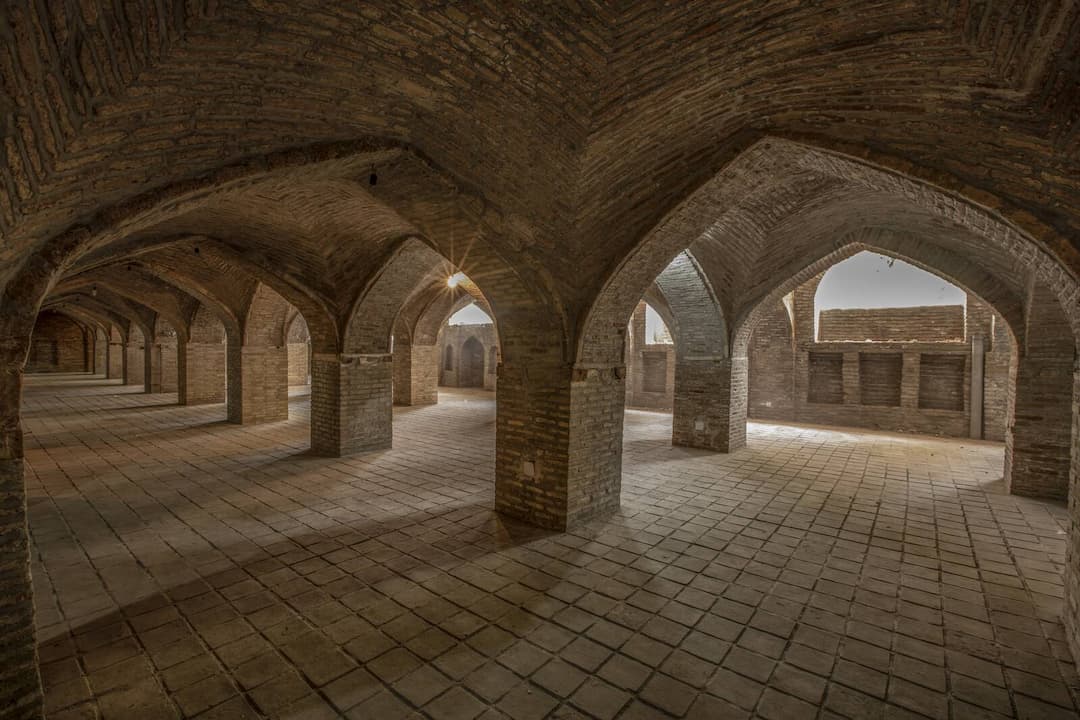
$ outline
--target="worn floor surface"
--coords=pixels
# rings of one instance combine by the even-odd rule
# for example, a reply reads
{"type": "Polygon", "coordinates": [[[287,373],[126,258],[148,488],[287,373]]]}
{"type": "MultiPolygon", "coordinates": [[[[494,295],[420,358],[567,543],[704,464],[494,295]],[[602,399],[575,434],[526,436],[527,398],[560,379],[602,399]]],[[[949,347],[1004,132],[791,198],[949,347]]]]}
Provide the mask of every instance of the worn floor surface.
{"type": "Polygon", "coordinates": [[[1049,718],[1075,717],[1075,677],[1059,624],[1067,516],[1062,506],[1003,495],[1001,445],[752,423],[748,448],[729,456],[669,447],[670,416],[640,412],[627,413],[622,512],[567,534],[542,533],[505,522],[493,513],[493,395],[446,391],[439,406],[395,409],[394,450],[334,461],[308,456],[307,398],[293,397],[291,421],[253,427],[226,425],[223,406],[180,408],[172,395],[148,395],[89,376],[30,377],[25,396],[30,520],[42,671],[49,718],[248,718],[616,718],[1049,718]]]}

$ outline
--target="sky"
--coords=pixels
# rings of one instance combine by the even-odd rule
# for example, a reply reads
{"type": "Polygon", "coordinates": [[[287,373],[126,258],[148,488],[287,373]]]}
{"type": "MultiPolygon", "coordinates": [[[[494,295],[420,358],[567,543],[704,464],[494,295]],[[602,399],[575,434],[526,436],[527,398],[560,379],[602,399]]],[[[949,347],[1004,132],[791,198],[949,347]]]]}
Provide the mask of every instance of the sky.
{"type": "Polygon", "coordinates": [[[967,299],[964,291],[943,279],[900,260],[875,253],[863,251],[835,265],[827,271],[818,289],[815,304],[818,311],[833,308],[872,308],[938,305],[964,305],[967,299]]]}
{"type": "MultiPolygon", "coordinates": [[[[900,260],[875,253],[863,251],[835,265],[827,271],[817,291],[816,306],[817,311],[833,308],[862,308],[905,307],[929,305],[963,305],[967,301],[964,291],[941,278],[900,260]]],[[[470,304],[449,318],[450,325],[481,324],[492,323],[491,318],[475,304],[470,304]]],[[[666,327],[658,314],[650,305],[646,307],[646,332],[647,342],[663,341],[660,335],[666,327]]]]}
{"type": "Polygon", "coordinates": [[[453,325],[488,324],[492,324],[492,319],[480,308],[474,302],[458,311],[449,318],[448,324],[453,325]]]}
{"type": "Polygon", "coordinates": [[[646,327],[645,331],[647,343],[669,343],[672,341],[667,327],[658,313],[651,305],[646,304],[646,327]]]}

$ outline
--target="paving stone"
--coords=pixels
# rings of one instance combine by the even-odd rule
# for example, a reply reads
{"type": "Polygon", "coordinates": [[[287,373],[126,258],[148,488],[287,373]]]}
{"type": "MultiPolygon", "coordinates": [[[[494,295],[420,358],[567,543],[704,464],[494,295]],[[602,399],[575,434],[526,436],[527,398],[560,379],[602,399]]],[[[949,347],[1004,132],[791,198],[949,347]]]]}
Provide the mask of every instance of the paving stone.
{"type": "MultiPolygon", "coordinates": [[[[564,534],[531,533],[509,544],[492,529],[491,396],[446,392],[438,405],[397,415],[393,451],[333,461],[279,458],[280,443],[306,447],[306,399],[293,400],[294,418],[280,425],[192,428],[224,418],[221,407],[156,407],[149,396],[114,393],[110,388],[63,401],[27,392],[27,424],[46,447],[31,450],[29,465],[40,465],[37,498],[61,497],[74,511],[172,519],[130,535],[107,526],[71,526],[73,535],[35,534],[35,578],[62,577],[68,565],[51,565],[75,544],[121,568],[144,552],[162,556],[153,567],[207,569],[116,609],[111,600],[76,627],[41,642],[48,717],[168,705],[208,717],[343,713],[350,717],[583,717],[621,711],[621,717],[800,717],[804,702],[823,705],[822,717],[994,716],[1039,717],[1073,717],[1074,668],[1062,653],[1061,600],[1010,578],[1056,579],[1064,566],[1066,513],[1057,505],[1002,494],[989,484],[1000,470],[1001,446],[789,426],[753,425],[748,449],[729,455],[678,453],[670,449],[670,418],[653,413],[629,412],[622,515],[564,534]],[[163,440],[201,459],[195,469],[152,460],[163,440]],[[82,479],[84,465],[110,472],[112,487],[82,479]],[[79,402],[80,415],[47,420],[63,402],[79,402]],[[171,514],[181,493],[191,513],[171,514]],[[133,422],[158,434],[130,434],[133,422]],[[65,446],[73,429],[85,442],[65,446]],[[147,691],[119,690],[128,681],[147,691]],[[674,453],[657,465],[656,452],[674,453]]],[[[55,605],[107,596],[105,576],[92,571],[77,586],[47,585],[40,598],[55,605]]],[[[37,503],[29,521],[41,523],[48,504],[37,503]]],[[[110,577],[135,582],[125,569],[110,577]]]]}

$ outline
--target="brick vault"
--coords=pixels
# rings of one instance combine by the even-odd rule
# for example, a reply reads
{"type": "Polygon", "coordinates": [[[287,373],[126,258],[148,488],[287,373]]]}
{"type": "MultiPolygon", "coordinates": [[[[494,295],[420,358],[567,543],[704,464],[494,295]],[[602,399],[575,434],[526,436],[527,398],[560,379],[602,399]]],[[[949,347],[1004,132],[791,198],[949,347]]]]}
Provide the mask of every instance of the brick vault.
{"type": "MultiPolygon", "coordinates": [[[[33,575],[27,477],[37,477],[25,438],[24,373],[87,372],[151,393],[177,395],[175,413],[192,420],[225,403],[220,430],[243,452],[237,433],[291,427],[289,386],[309,385],[307,458],[377,457],[395,446],[395,423],[438,435],[438,426],[394,407],[433,405],[440,375],[464,376],[438,335],[447,318],[466,304],[478,303],[494,321],[484,338],[474,338],[473,379],[456,383],[497,386],[484,506],[510,527],[602,535],[645,495],[638,474],[648,464],[625,440],[629,323],[643,297],[661,310],[674,338],[669,361],[671,425],[661,427],[706,473],[758,455],[746,422],[753,414],[755,356],[792,340],[800,305],[789,305],[787,337],[780,305],[830,267],[865,248],[899,257],[948,279],[974,299],[951,339],[983,322],[1004,363],[992,375],[1007,501],[1068,500],[1062,593],[1043,642],[1080,652],[1080,506],[1074,501],[1080,450],[1080,4],[1071,0],[894,3],[557,2],[546,4],[13,0],[0,6],[0,716],[38,718],[47,710],[40,668],[51,658],[35,633],[42,583],[33,575]]],[[[922,361],[942,379],[896,386],[896,407],[917,408],[920,395],[953,381],[951,397],[923,399],[941,412],[970,405],[970,366],[947,356],[922,361]]],[[[603,696],[596,667],[580,660],[595,694],[572,711],[600,717],[682,716],[691,710],[668,685],[639,711],[614,694],[603,696]]],[[[806,377],[834,372],[837,398],[860,381],[817,347],[792,366],[806,377]]],[[[1023,716],[1037,680],[1005,681],[1007,700],[991,709],[1023,716]]],[[[861,358],[865,377],[898,377],[913,359],[861,358]]],[[[710,604],[725,591],[711,584],[695,589],[693,606],[710,604]]],[[[757,700],[746,708],[765,716],[783,711],[783,701],[757,700]]],[[[101,440],[109,402],[92,405],[104,425],[78,427],[101,440]]],[[[754,674],[748,659],[727,678],[731,688],[754,674]]],[[[402,690],[410,711],[439,715],[402,690]]],[[[818,712],[833,694],[804,697],[818,712]]],[[[955,435],[971,420],[934,425],[955,435]]],[[[645,572],[657,558],[626,558],[645,572]]],[[[940,708],[897,704],[941,718],[940,708]]],[[[941,688],[959,703],[961,683],[941,688]]]]}

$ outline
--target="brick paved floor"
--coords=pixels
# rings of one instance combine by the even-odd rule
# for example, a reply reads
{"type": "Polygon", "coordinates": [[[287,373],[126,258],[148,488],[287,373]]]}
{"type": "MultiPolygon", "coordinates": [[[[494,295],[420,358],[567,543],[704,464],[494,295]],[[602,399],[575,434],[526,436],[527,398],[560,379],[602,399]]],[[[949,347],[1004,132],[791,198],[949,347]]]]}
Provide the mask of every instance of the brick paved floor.
{"type": "Polygon", "coordinates": [[[307,398],[294,397],[291,421],[256,427],[228,426],[222,406],[179,408],[171,395],[148,395],[84,376],[29,378],[25,401],[30,519],[42,670],[50,718],[288,717],[293,718],[711,718],[1050,718],[1075,717],[1075,678],[1059,625],[1066,514],[1063,507],[1002,494],[1000,445],[753,423],[747,448],[729,456],[669,447],[669,416],[628,412],[622,513],[569,534],[542,533],[505,522],[492,513],[494,407],[490,393],[445,393],[438,407],[396,409],[394,450],[360,458],[329,460],[307,456],[307,398]]]}

